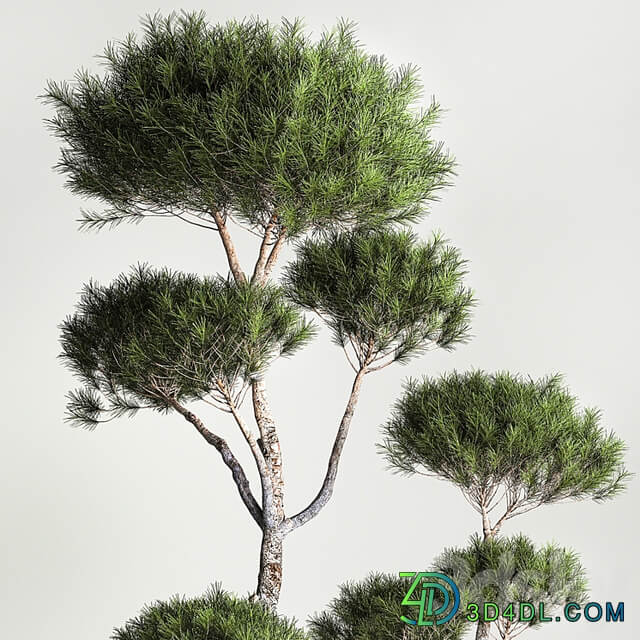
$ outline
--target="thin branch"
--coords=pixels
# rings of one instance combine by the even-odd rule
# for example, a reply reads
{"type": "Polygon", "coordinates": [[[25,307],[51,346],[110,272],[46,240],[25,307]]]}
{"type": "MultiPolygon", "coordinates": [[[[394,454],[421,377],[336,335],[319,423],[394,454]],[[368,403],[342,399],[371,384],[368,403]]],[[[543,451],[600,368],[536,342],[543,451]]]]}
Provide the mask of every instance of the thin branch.
{"type": "Polygon", "coordinates": [[[276,241],[273,246],[265,266],[263,275],[264,281],[268,278],[279,257],[286,236],[286,232],[283,227],[280,232],[276,241]]]}
{"type": "Polygon", "coordinates": [[[357,373],[358,369],[353,363],[351,358],[346,347],[343,343],[342,348],[349,364],[353,370],[353,371],[357,373]]]}
{"type": "Polygon", "coordinates": [[[274,214],[269,221],[265,229],[260,246],[258,256],[251,279],[252,284],[254,282],[262,283],[264,280],[265,265],[269,256],[269,247],[272,231],[276,222],[276,216],[274,214]]]}
{"type": "Polygon", "coordinates": [[[262,481],[269,476],[269,471],[267,466],[261,449],[255,437],[246,424],[238,412],[237,408],[231,395],[220,381],[218,383],[220,391],[224,396],[226,402],[233,416],[235,421],[251,450],[262,481]]]}
{"type": "Polygon", "coordinates": [[[384,364],[373,367],[368,368],[368,373],[377,371],[381,370],[394,363],[394,362],[393,358],[392,360],[388,361],[384,364]]]}
{"type": "Polygon", "coordinates": [[[274,483],[267,457],[253,434],[247,426],[238,412],[231,393],[226,390],[220,381],[218,384],[221,391],[224,395],[225,399],[238,426],[250,448],[257,466],[262,488],[262,505],[263,527],[270,527],[273,523],[273,515],[277,510],[274,498],[274,483]]]}
{"type": "Polygon", "coordinates": [[[299,513],[286,519],[283,524],[287,533],[301,526],[316,516],[331,498],[335,484],[340,459],[358,399],[363,378],[367,371],[368,359],[366,359],[364,364],[360,369],[355,377],[344,413],[338,429],[330,456],[326,473],[321,489],[311,503],[299,513]]]}
{"type": "Polygon", "coordinates": [[[492,527],[492,536],[496,535],[499,531],[504,522],[515,514],[513,513],[516,508],[522,504],[516,500],[508,506],[505,512],[492,527]]]}

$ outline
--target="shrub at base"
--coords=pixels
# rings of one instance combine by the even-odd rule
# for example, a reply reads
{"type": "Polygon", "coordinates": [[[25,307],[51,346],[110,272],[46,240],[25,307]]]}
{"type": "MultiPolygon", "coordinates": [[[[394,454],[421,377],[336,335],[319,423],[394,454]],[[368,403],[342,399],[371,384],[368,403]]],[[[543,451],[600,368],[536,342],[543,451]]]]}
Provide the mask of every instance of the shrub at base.
{"type": "Polygon", "coordinates": [[[312,640],[459,640],[463,635],[467,624],[462,616],[457,615],[448,622],[440,626],[424,626],[414,627],[400,620],[402,615],[417,615],[418,607],[403,607],[401,602],[412,584],[410,580],[389,574],[373,573],[360,582],[349,582],[340,586],[340,593],[330,604],[327,610],[312,617],[309,621],[309,627],[312,640]]]}
{"type": "Polygon", "coordinates": [[[111,640],[309,640],[304,631],[296,626],[295,621],[277,615],[258,603],[234,596],[226,592],[220,586],[216,585],[200,597],[190,598],[175,597],[165,602],[159,601],[143,608],[139,616],[130,620],[122,627],[114,631],[111,640]]]}

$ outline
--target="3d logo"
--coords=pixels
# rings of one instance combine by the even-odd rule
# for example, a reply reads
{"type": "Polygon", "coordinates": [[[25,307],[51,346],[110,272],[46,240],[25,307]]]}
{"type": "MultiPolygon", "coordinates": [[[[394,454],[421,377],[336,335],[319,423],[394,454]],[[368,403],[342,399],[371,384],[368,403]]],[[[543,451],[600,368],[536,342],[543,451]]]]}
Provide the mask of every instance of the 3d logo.
{"type": "Polygon", "coordinates": [[[418,620],[414,620],[403,615],[400,619],[409,625],[428,626],[441,625],[449,621],[458,610],[460,603],[460,593],[456,584],[447,576],[441,573],[433,572],[399,572],[400,577],[414,578],[410,588],[402,601],[402,606],[419,606],[418,620]]]}

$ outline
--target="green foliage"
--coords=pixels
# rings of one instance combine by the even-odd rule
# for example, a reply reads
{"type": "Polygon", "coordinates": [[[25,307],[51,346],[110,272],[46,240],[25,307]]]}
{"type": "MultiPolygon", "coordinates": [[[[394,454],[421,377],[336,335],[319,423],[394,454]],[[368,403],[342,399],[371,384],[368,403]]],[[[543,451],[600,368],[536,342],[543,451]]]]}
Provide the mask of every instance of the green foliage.
{"type": "Polygon", "coordinates": [[[385,439],[381,449],[393,469],[410,474],[426,470],[458,485],[476,504],[485,499],[486,507],[500,486],[508,493],[510,503],[516,511],[568,498],[591,498],[599,500],[611,497],[623,489],[628,475],[623,465],[624,443],[612,434],[602,430],[600,412],[592,408],[579,411],[576,400],[563,385],[560,375],[535,381],[507,373],[487,374],[481,371],[466,373],[453,373],[437,379],[424,378],[421,382],[409,381],[404,395],[397,402],[391,417],[384,427],[385,439]]]}
{"type": "MultiPolygon", "coordinates": [[[[453,548],[445,550],[435,561],[436,570],[446,574],[454,580],[463,594],[462,609],[466,610],[467,602],[480,603],[489,602],[497,604],[501,613],[512,603],[516,603],[515,616],[519,616],[518,603],[527,602],[534,604],[535,614],[531,622],[520,622],[520,626],[531,626],[539,624],[539,603],[544,603],[545,615],[569,602],[584,604],[588,598],[586,574],[577,554],[571,550],[548,544],[539,549],[523,534],[509,538],[497,538],[484,541],[478,536],[474,536],[469,547],[463,549],[453,548]]],[[[504,625],[506,620],[500,619],[493,624],[504,625]]]]}
{"type": "Polygon", "coordinates": [[[418,607],[408,607],[400,605],[411,585],[411,580],[387,574],[373,573],[360,582],[349,582],[340,586],[339,595],[330,604],[327,610],[311,618],[309,622],[310,633],[312,640],[456,640],[462,637],[466,626],[464,618],[458,614],[443,626],[428,626],[412,627],[400,619],[401,615],[418,617],[418,607]]]}
{"type": "Polygon", "coordinates": [[[258,603],[250,602],[227,593],[218,586],[214,586],[203,597],[187,598],[175,597],[166,602],[159,601],[144,608],[139,616],[130,620],[122,627],[113,631],[112,640],[307,640],[307,635],[295,625],[295,621],[279,616],[258,603]]]}
{"type": "Polygon", "coordinates": [[[279,229],[292,237],[310,228],[317,229],[354,223],[362,225],[414,220],[452,176],[453,159],[430,136],[440,110],[435,102],[424,112],[412,108],[423,91],[414,68],[393,69],[382,57],[366,54],[354,37],[354,25],[341,23],[312,42],[299,21],[278,26],[256,19],[210,26],[202,13],[147,17],[140,41],[133,35],[107,46],[104,56],[106,71],[102,77],[80,71],[72,84],[51,82],[44,97],[57,111],[49,123],[52,131],[66,143],[58,166],[75,193],[98,198],[109,205],[107,212],[85,215],[84,225],[97,227],[127,219],[138,220],[144,215],[180,215],[193,222],[209,221],[213,209],[235,216],[252,228],[265,226],[275,213],[279,229]]]}
{"type": "Polygon", "coordinates": [[[335,342],[341,346],[352,344],[361,362],[370,350],[377,360],[389,356],[391,360],[405,361],[429,345],[435,345],[449,349],[466,338],[473,299],[471,291],[462,285],[465,264],[456,249],[445,245],[443,239],[436,235],[428,242],[421,242],[410,232],[373,231],[335,234],[322,241],[307,240],[299,246],[297,259],[286,269],[286,287],[292,301],[319,314],[332,330],[335,342]]]}
{"type": "Polygon", "coordinates": [[[232,395],[237,399],[246,382],[262,373],[274,357],[290,355],[312,336],[314,330],[285,299],[279,288],[272,286],[240,285],[223,278],[202,278],[192,275],[139,267],[129,274],[120,276],[108,287],[90,283],[85,287],[75,314],[65,320],[62,326],[63,360],[83,382],[85,387],[69,395],[69,415],[71,420],[83,426],[95,426],[103,414],[120,415],[145,407],[168,409],[168,397],[176,400],[199,398],[209,394],[224,405],[232,395]]]}

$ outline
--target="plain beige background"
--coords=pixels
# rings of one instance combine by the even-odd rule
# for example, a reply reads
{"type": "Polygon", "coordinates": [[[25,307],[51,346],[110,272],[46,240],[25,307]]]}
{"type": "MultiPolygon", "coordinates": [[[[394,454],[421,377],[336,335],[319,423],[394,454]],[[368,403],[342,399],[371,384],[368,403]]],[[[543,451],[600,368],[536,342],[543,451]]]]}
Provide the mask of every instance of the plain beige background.
{"type": "MultiPolygon", "coordinates": [[[[363,577],[369,570],[421,570],[444,546],[464,544],[479,520],[456,489],[442,482],[391,476],[374,450],[380,427],[406,376],[468,368],[507,369],[537,376],[559,370],[584,404],[601,407],[606,424],[629,442],[628,466],[638,470],[638,212],[638,150],[640,146],[637,4],[629,1],[503,2],[326,0],[322,2],[148,3],[137,0],[4,3],[2,16],[2,338],[0,462],[0,636],[14,640],[103,640],[145,602],[177,593],[196,594],[218,579],[229,589],[244,594],[254,587],[259,536],[216,453],[179,417],[150,414],[114,422],[90,433],[63,425],[64,395],[75,383],[58,362],[58,323],[72,310],[82,283],[91,277],[105,282],[137,261],[202,273],[227,271],[216,236],[173,221],[153,221],[95,235],[79,233],[74,221],[83,202],[63,189],[63,179],[52,171],[59,149],[42,124],[48,110],[35,100],[47,78],[67,79],[82,65],[93,69],[104,44],[137,27],[139,15],[159,9],[206,9],[212,22],[254,14],[273,20],[301,15],[315,32],[342,16],[359,21],[359,36],[369,51],[385,54],[395,65],[410,62],[420,65],[428,97],[433,93],[447,110],[438,134],[459,160],[459,176],[418,230],[423,236],[440,227],[470,261],[469,281],[480,299],[473,325],[475,340],[453,353],[433,354],[368,378],[346,449],[334,499],[319,517],[287,540],[281,611],[302,620],[325,605],[343,580],[363,577]]],[[[510,522],[504,533],[523,531],[540,543],[550,540],[577,548],[590,574],[593,600],[626,601],[625,624],[552,624],[537,633],[549,640],[572,637],[630,639],[637,636],[638,578],[638,485],[635,481],[626,495],[606,504],[576,503],[547,507],[510,522]]],[[[275,366],[268,378],[273,407],[281,425],[289,510],[300,508],[316,493],[348,389],[350,369],[324,332],[305,353],[275,366]]],[[[230,423],[210,409],[204,417],[241,448],[230,423]]],[[[240,242],[244,256],[251,247],[249,235],[240,242]]]]}

